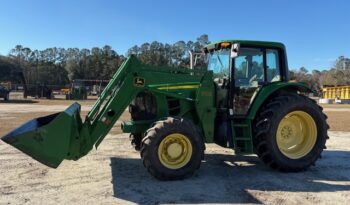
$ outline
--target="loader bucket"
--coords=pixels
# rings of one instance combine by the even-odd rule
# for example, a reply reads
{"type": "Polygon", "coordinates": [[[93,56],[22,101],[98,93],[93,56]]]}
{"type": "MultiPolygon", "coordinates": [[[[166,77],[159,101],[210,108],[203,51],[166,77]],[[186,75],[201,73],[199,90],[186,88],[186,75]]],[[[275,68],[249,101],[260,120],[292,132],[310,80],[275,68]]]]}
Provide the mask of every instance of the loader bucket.
{"type": "Polygon", "coordinates": [[[65,111],[43,117],[36,118],[22,125],[1,138],[5,142],[11,145],[35,159],[40,162],[52,168],[57,168],[62,161],[69,155],[70,144],[73,139],[79,136],[79,131],[82,124],[80,116],[80,104],[75,103],[68,107],[65,111]]]}

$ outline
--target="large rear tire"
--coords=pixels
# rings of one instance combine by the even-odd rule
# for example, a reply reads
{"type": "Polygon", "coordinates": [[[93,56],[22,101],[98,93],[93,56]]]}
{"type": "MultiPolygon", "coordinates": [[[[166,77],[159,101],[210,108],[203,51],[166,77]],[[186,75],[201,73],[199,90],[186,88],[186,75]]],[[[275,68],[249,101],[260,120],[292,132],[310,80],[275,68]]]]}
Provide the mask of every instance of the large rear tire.
{"type": "Polygon", "coordinates": [[[282,171],[295,172],[307,169],[310,165],[314,165],[315,161],[319,158],[325,146],[326,141],[328,138],[327,131],[329,127],[326,121],[327,117],[322,111],[322,108],[316,104],[316,102],[305,96],[296,94],[289,94],[276,97],[272,99],[264,105],[255,121],[254,136],[254,145],[255,151],[259,158],[267,165],[272,168],[282,171]]]}
{"type": "Polygon", "coordinates": [[[170,117],[165,120],[156,122],[155,125],[146,132],[146,137],[142,140],[141,155],[144,165],[150,174],[156,178],[162,180],[177,180],[185,178],[192,175],[195,170],[199,169],[204,153],[204,144],[203,139],[195,124],[192,121],[181,118],[174,118],[170,117]]]}

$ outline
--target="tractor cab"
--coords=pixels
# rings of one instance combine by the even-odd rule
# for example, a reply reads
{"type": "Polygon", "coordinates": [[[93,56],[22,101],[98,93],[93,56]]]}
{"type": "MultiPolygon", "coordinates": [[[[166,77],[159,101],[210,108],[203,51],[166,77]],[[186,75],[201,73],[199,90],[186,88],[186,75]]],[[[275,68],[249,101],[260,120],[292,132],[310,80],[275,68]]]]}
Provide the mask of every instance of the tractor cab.
{"type": "Polygon", "coordinates": [[[207,55],[208,69],[214,72],[214,81],[216,85],[217,101],[218,108],[223,106],[230,109],[231,115],[239,116],[243,117],[248,113],[250,105],[254,99],[255,93],[263,86],[274,82],[287,81],[288,77],[288,69],[285,57],[285,52],[284,45],[281,43],[249,41],[224,41],[216,43],[210,44],[203,49],[207,55]]]}
{"type": "Polygon", "coordinates": [[[287,81],[287,77],[288,70],[286,62],[284,45],[280,43],[249,41],[223,41],[216,43],[210,44],[203,49],[206,54],[208,69],[212,71],[214,76],[215,94],[217,113],[215,123],[215,131],[214,140],[216,143],[225,147],[231,147],[244,152],[249,152],[252,150],[251,137],[251,123],[247,117],[255,98],[261,89],[265,86],[283,81],[287,81]],[[226,137],[233,135],[237,137],[226,137]]]}

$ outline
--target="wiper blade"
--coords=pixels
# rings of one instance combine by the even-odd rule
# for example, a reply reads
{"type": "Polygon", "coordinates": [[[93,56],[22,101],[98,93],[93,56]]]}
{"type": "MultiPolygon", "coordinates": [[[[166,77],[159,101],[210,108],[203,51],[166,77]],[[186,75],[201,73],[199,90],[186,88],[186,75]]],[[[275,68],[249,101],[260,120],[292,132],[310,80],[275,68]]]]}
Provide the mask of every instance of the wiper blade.
{"type": "Polygon", "coordinates": [[[217,57],[221,66],[222,69],[224,67],[220,57],[219,56],[218,54],[217,57]]]}

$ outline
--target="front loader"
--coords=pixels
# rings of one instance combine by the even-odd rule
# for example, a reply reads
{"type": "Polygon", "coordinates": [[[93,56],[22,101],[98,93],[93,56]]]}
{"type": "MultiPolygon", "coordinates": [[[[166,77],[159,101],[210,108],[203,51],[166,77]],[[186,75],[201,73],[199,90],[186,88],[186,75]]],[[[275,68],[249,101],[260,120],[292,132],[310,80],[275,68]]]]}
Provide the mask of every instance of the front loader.
{"type": "Polygon", "coordinates": [[[161,180],[180,179],[191,175],[199,167],[204,155],[205,143],[213,143],[234,149],[236,154],[256,154],[266,164],[272,168],[284,171],[301,171],[314,164],[325,147],[328,127],[325,116],[317,103],[302,94],[312,92],[304,83],[289,82],[287,59],[284,44],[270,42],[229,40],[210,44],[204,48],[203,55],[207,60],[207,69],[191,69],[145,65],[140,63],[135,56],[131,56],[122,64],[97,100],[83,122],[80,116],[80,105],[76,102],[62,112],[31,120],[4,136],[2,140],[47,166],[55,168],[65,159],[76,160],[86,155],[95,145],[96,149],[124,111],[129,108],[131,119],[122,123],[123,133],[130,133],[131,144],[140,152],[143,163],[149,173],[161,180]]]}

